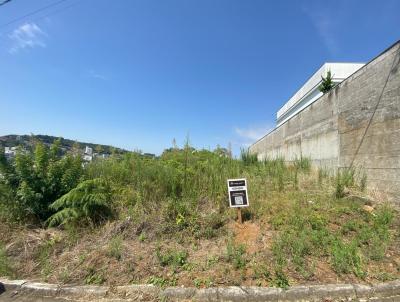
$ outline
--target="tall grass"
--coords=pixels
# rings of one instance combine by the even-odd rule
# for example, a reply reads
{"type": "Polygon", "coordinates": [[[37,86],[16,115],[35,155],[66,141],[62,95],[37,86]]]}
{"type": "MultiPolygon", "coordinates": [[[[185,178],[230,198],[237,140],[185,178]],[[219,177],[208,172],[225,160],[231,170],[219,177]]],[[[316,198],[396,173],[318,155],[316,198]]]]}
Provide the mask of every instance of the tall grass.
{"type": "Polygon", "coordinates": [[[242,161],[245,165],[250,165],[256,163],[257,163],[258,159],[257,154],[253,153],[251,153],[249,149],[243,149],[242,147],[240,157],[242,161]]]}
{"type": "Polygon", "coordinates": [[[144,221],[153,214],[161,215],[162,221],[168,226],[164,229],[166,233],[184,229],[189,229],[193,232],[210,236],[214,233],[215,228],[207,224],[208,216],[215,212],[219,213],[221,218],[228,214],[228,200],[226,180],[230,178],[246,177],[248,179],[249,195],[252,206],[249,213],[249,217],[254,217],[261,208],[260,201],[265,200],[271,191],[283,191],[287,185],[293,184],[298,187],[298,176],[303,173],[308,173],[310,167],[308,158],[301,158],[289,167],[282,158],[268,159],[259,162],[256,155],[251,153],[247,150],[242,150],[240,159],[233,159],[219,152],[213,152],[205,150],[196,150],[187,143],[183,149],[174,148],[167,150],[158,158],[143,157],[138,153],[127,154],[122,157],[114,157],[107,160],[93,162],[87,165],[85,178],[90,179],[102,178],[109,183],[112,191],[114,212],[118,213],[122,216],[127,215],[131,216],[137,221],[144,221]],[[200,220],[198,214],[208,208],[200,220]]]}

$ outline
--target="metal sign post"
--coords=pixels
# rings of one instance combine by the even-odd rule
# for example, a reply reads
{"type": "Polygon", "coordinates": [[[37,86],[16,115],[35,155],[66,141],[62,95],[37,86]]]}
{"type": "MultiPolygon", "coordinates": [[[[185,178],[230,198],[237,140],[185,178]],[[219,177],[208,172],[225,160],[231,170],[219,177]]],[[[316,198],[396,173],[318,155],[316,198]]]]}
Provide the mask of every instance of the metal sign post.
{"type": "Polygon", "coordinates": [[[242,217],[241,208],[249,206],[248,196],[247,191],[247,184],[246,179],[242,178],[242,179],[227,179],[230,207],[239,209],[238,210],[238,219],[239,223],[242,223],[242,217]]]}

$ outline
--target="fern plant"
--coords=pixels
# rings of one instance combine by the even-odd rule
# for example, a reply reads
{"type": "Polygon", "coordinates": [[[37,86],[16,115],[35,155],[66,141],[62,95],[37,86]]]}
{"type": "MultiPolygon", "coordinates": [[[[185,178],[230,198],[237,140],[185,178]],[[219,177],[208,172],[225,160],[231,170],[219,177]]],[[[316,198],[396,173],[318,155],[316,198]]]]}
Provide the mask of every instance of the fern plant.
{"type": "Polygon", "coordinates": [[[47,220],[48,226],[54,226],[67,224],[88,223],[96,224],[111,216],[110,199],[110,187],[103,179],[97,178],[96,179],[88,180],[82,182],[75,188],[55,201],[55,202],[50,205],[51,210],[58,211],[47,220]]]}

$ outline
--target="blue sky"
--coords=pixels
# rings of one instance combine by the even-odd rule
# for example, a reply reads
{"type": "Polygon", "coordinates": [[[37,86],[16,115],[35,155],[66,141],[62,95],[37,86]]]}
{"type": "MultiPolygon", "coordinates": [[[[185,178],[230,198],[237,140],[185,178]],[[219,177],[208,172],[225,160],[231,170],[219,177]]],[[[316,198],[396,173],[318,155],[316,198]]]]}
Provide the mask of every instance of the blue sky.
{"type": "Polygon", "coordinates": [[[96,143],[109,144],[131,150],[137,149],[158,154],[175,139],[181,146],[188,134],[194,147],[213,149],[217,145],[226,146],[231,143],[236,154],[241,146],[247,146],[274,126],[276,112],[321,64],[327,61],[367,62],[400,38],[400,0],[355,1],[177,0],[62,0],[13,0],[0,8],[0,134],[47,134],[96,143]],[[26,18],[20,17],[52,4],[52,6],[26,18]]]}

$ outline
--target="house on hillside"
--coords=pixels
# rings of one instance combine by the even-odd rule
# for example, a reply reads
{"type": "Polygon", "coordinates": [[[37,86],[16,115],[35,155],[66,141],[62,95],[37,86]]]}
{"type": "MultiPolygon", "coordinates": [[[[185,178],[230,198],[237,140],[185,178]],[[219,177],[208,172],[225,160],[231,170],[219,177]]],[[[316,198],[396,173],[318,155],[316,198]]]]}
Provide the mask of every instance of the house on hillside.
{"type": "Polygon", "coordinates": [[[93,160],[93,149],[87,146],[86,145],[85,150],[83,156],[83,160],[87,162],[89,162],[93,160]]]}
{"type": "Polygon", "coordinates": [[[17,152],[18,147],[6,147],[5,146],[4,153],[7,159],[10,159],[15,157],[17,152]]]}

